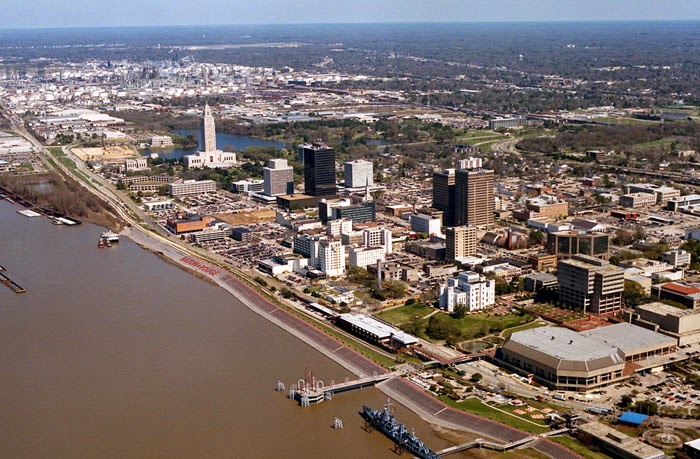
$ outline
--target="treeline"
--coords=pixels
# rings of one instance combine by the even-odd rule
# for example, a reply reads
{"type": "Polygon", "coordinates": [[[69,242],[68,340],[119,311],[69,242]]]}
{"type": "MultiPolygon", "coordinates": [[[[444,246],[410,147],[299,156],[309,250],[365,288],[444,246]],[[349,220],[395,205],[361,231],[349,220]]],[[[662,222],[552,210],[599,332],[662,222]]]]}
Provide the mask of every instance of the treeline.
{"type": "Polygon", "coordinates": [[[32,203],[36,206],[46,208],[76,218],[111,227],[115,225],[116,221],[107,211],[108,205],[92,193],[85,191],[77,182],[70,178],[66,178],[53,171],[46,174],[27,176],[16,176],[9,174],[0,174],[0,185],[17,195],[32,203]]]}
{"type": "Polygon", "coordinates": [[[700,148],[700,124],[680,121],[646,126],[568,126],[561,128],[554,137],[533,137],[522,139],[517,145],[518,149],[526,151],[534,151],[548,154],[571,151],[581,151],[592,148],[598,148],[620,152],[629,151],[632,146],[669,138],[675,137],[683,141],[683,145],[687,145],[692,149],[700,148]]]}

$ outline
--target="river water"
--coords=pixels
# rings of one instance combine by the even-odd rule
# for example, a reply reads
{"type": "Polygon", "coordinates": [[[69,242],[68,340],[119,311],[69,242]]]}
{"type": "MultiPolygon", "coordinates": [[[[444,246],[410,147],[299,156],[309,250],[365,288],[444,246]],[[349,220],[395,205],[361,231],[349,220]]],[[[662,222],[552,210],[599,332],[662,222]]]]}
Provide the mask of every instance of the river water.
{"type": "MultiPolygon", "coordinates": [[[[28,291],[20,295],[0,285],[0,446],[5,457],[129,457],[386,458],[395,457],[391,442],[378,432],[366,433],[358,412],[364,403],[379,408],[387,398],[375,387],[336,395],[333,400],[304,409],[274,390],[278,379],[288,386],[303,376],[305,365],[315,365],[320,379],[342,381],[350,372],[251,311],[220,288],[196,278],[125,239],[111,248],[97,249],[97,241],[101,228],[89,224],[73,227],[51,225],[47,218],[27,218],[16,213],[20,207],[0,200],[0,265],[6,268],[5,273],[28,291]],[[330,428],[335,416],[344,422],[344,430],[330,428]]],[[[405,408],[396,405],[397,417],[436,450],[453,444],[437,436],[431,427],[405,408]]]]}
{"type": "MultiPolygon", "coordinates": [[[[237,135],[222,133],[216,133],[217,147],[222,150],[228,146],[232,147],[236,151],[244,151],[249,147],[273,147],[277,149],[285,148],[285,143],[281,142],[263,139],[259,139],[254,137],[237,135]]],[[[166,149],[144,150],[142,154],[147,155],[151,153],[156,153],[161,157],[171,159],[176,159],[186,155],[195,154],[200,148],[198,147],[188,149],[178,148],[166,149]]],[[[187,135],[196,133],[198,137],[200,147],[203,143],[201,130],[174,130],[176,134],[187,136],[187,135]]]]}

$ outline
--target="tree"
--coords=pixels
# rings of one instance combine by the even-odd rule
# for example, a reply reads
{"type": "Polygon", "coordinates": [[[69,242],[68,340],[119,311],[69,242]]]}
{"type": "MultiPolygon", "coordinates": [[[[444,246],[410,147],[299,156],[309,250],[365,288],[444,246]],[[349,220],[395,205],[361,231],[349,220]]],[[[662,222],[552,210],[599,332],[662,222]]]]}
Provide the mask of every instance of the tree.
{"type": "Polygon", "coordinates": [[[631,308],[644,303],[648,301],[649,297],[642,286],[636,282],[629,280],[624,280],[624,288],[622,296],[622,299],[625,306],[631,308]]]}
{"type": "Polygon", "coordinates": [[[429,320],[426,329],[426,333],[431,339],[438,340],[446,340],[449,336],[457,340],[461,335],[461,331],[450,321],[444,318],[439,317],[439,315],[432,315],[429,320]]]}
{"type": "Polygon", "coordinates": [[[481,381],[483,377],[483,375],[482,374],[477,372],[478,373],[474,373],[470,378],[472,382],[477,383],[481,381]]]}
{"type": "Polygon", "coordinates": [[[544,234],[539,230],[535,229],[529,232],[529,241],[531,246],[537,245],[541,245],[543,243],[544,239],[544,234]]]}
{"type": "Polygon", "coordinates": [[[621,398],[618,404],[619,407],[620,405],[620,408],[625,409],[629,408],[633,403],[633,399],[630,395],[626,394],[621,397],[621,398]]]}
{"type": "Polygon", "coordinates": [[[468,309],[466,305],[460,303],[455,306],[454,311],[452,315],[455,319],[460,319],[465,317],[468,311],[468,309]]]}
{"type": "Polygon", "coordinates": [[[280,293],[282,297],[286,299],[290,299],[294,298],[295,295],[293,291],[286,287],[282,287],[280,290],[280,293]]]}

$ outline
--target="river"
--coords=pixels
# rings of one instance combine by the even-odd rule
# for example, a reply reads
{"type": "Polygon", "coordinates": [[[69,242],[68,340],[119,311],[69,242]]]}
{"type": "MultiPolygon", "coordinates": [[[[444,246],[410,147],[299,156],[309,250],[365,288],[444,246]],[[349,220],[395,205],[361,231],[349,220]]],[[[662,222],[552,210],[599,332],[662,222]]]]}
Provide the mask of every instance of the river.
{"type": "MultiPolygon", "coordinates": [[[[278,150],[286,147],[284,142],[261,139],[253,137],[236,135],[216,132],[217,147],[222,150],[228,146],[232,147],[236,151],[244,151],[249,147],[273,147],[278,150]]],[[[177,159],[183,156],[196,153],[199,149],[199,147],[188,149],[178,148],[164,149],[144,150],[142,154],[147,155],[151,153],[157,153],[159,157],[171,159],[177,159]]],[[[187,135],[196,133],[198,137],[199,146],[203,145],[201,130],[175,130],[176,134],[187,136],[187,135]]]]}
{"type": "MultiPolygon", "coordinates": [[[[124,238],[112,248],[97,249],[97,239],[101,228],[89,224],[73,227],[51,225],[47,218],[27,218],[15,213],[20,207],[0,200],[0,264],[6,268],[5,273],[28,291],[19,295],[0,285],[0,404],[4,413],[0,421],[0,433],[3,455],[10,457],[189,457],[199,456],[269,458],[393,458],[392,443],[378,432],[367,433],[358,412],[364,403],[379,408],[387,398],[375,387],[336,395],[331,401],[303,409],[274,389],[279,379],[288,386],[303,375],[305,366],[314,364],[320,379],[342,381],[350,373],[317,351],[251,311],[221,288],[202,281],[124,238]],[[343,421],[344,429],[331,429],[335,416],[343,421]]],[[[432,427],[398,404],[397,417],[434,449],[444,448],[463,438],[442,439],[432,427]]]]}

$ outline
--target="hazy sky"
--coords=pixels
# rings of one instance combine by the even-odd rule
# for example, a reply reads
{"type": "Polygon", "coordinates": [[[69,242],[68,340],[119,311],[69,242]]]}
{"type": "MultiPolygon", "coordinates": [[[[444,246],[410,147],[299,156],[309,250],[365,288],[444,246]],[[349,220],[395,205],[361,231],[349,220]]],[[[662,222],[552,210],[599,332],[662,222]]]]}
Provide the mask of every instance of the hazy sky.
{"type": "Polygon", "coordinates": [[[68,27],[85,26],[160,25],[240,24],[335,23],[354,22],[451,22],[516,21],[629,20],[700,20],[699,0],[166,0],[0,0],[0,28],[68,27]]]}

